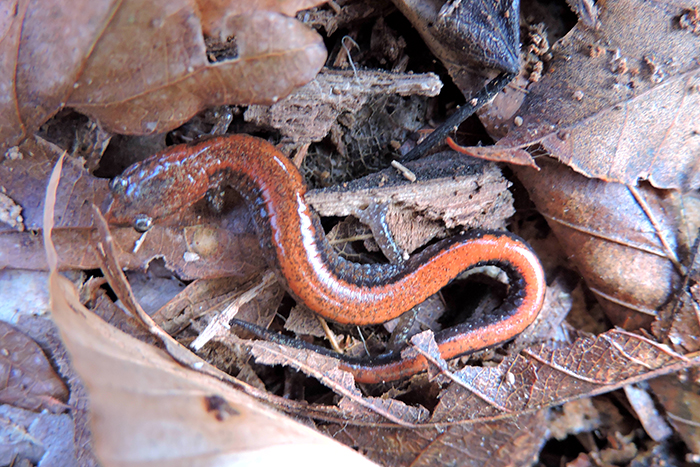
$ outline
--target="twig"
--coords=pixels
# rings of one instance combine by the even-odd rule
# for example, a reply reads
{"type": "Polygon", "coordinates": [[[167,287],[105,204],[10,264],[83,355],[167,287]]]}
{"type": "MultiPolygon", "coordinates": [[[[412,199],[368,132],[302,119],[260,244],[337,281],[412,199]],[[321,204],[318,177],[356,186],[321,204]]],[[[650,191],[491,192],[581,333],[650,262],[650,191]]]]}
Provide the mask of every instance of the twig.
{"type": "Polygon", "coordinates": [[[503,72],[485,85],[475,96],[462,106],[442,124],[405,156],[399,160],[405,162],[412,161],[421,158],[433,147],[441,142],[449,133],[455,129],[465,120],[504,89],[507,85],[516,75],[512,73],[503,72]]]}

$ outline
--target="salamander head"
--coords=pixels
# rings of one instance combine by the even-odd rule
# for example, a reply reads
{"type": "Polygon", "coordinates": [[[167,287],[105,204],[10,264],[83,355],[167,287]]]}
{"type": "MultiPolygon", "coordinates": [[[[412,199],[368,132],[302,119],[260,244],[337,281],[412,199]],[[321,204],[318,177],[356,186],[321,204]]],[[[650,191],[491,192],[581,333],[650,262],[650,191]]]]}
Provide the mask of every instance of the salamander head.
{"type": "Polygon", "coordinates": [[[120,225],[130,225],[140,232],[144,232],[150,229],[154,219],[166,216],[180,208],[176,198],[171,197],[170,189],[172,179],[155,179],[151,177],[137,177],[141,174],[134,174],[128,169],[123,175],[114,178],[109,185],[111,197],[106,215],[108,222],[120,225]]]}

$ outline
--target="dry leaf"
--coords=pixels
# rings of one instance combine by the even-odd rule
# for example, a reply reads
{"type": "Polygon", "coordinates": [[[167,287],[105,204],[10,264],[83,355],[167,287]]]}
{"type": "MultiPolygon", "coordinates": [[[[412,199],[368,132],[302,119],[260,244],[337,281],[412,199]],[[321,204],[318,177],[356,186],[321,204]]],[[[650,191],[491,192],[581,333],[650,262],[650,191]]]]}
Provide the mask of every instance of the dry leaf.
{"type": "Polygon", "coordinates": [[[682,374],[680,375],[668,375],[649,381],[649,385],[658,401],[665,410],[667,418],[693,454],[700,454],[700,393],[697,382],[687,378],[682,374]]]}
{"type": "Polygon", "coordinates": [[[40,7],[27,0],[5,3],[0,18],[4,33],[0,42],[0,83],[3,97],[0,102],[0,148],[5,149],[16,144],[29,135],[65,105],[98,120],[103,128],[119,133],[146,134],[167,131],[177,127],[208,106],[227,104],[272,103],[313,78],[325,60],[326,52],[320,36],[294,19],[262,9],[229,5],[225,21],[219,28],[226,42],[224,53],[208,53],[200,19],[198,5],[188,0],[143,2],[80,1],[68,8],[59,0],[44,1],[40,7]]]}
{"type": "Polygon", "coordinates": [[[541,145],[554,157],[588,177],[634,185],[640,180],[648,180],[657,188],[690,190],[700,187],[698,123],[700,119],[700,78],[697,51],[700,46],[700,36],[678,26],[679,19],[685,10],[679,4],[660,2],[651,3],[638,0],[612,0],[599,5],[600,28],[595,30],[579,24],[552,48],[553,57],[542,80],[529,87],[525,102],[517,114],[518,124],[511,122],[510,133],[496,145],[504,152],[518,151],[530,145],[541,145]]]}
{"type": "Polygon", "coordinates": [[[7,323],[0,321],[0,389],[0,403],[7,404],[26,409],[36,411],[47,410],[54,413],[59,413],[67,410],[68,391],[64,383],[54,370],[41,349],[33,340],[19,330],[7,323]]]}
{"type": "Polygon", "coordinates": [[[618,183],[609,183],[587,178],[552,160],[542,159],[538,162],[542,170],[516,169],[518,176],[564,248],[592,291],[604,306],[612,323],[631,329],[647,326],[655,319],[658,310],[676,293],[680,278],[659,235],[671,246],[673,255],[683,246],[677,232],[684,230],[678,200],[669,194],[646,187],[638,190],[650,209],[652,220],[635,197],[631,188],[618,183]]]}
{"type": "Polygon", "coordinates": [[[206,36],[213,37],[221,36],[225,37],[226,20],[228,16],[236,16],[256,11],[266,11],[273,12],[292,17],[299,11],[308,9],[323,3],[318,0],[261,0],[233,2],[229,0],[199,0],[196,2],[201,15],[202,28],[206,36]]]}
{"type": "Polygon", "coordinates": [[[365,451],[368,457],[386,466],[414,466],[437,467],[460,465],[477,467],[486,466],[529,465],[536,457],[545,439],[546,425],[543,412],[516,417],[503,423],[491,424],[486,423],[447,431],[437,428],[411,431],[391,429],[385,430],[380,429],[370,430],[365,427],[332,425],[324,428],[326,431],[340,441],[365,451]]]}
{"type": "Polygon", "coordinates": [[[578,398],[603,393],[665,373],[700,364],[697,356],[686,358],[661,345],[637,335],[619,331],[610,331],[598,337],[583,337],[556,350],[546,345],[539,345],[506,359],[496,367],[466,367],[452,375],[457,380],[441,393],[439,404],[434,410],[430,421],[410,430],[387,426],[377,426],[372,430],[362,426],[364,419],[327,425],[324,429],[338,439],[352,446],[363,447],[370,458],[386,465],[451,465],[453,461],[482,466],[487,461],[497,465],[528,464],[544,441],[546,426],[544,409],[578,398]]]}

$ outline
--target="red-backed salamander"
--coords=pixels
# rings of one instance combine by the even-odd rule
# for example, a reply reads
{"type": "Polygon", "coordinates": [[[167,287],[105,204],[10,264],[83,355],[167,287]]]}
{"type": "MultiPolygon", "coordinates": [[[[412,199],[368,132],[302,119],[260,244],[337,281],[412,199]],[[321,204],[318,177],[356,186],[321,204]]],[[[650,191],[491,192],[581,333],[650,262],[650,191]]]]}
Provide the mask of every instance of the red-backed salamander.
{"type": "MultiPolygon", "coordinates": [[[[484,265],[494,265],[505,271],[510,281],[509,293],[500,307],[487,317],[472,319],[436,334],[436,340],[443,358],[447,359],[509,341],[534,321],[542,305],[546,286],[543,270],[535,253],[520,238],[505,232],[475,231],[443,240],[428,247],[404,262],[396,264],[358,264],[341,258],[328,243],[318,217],[304,200],[306,186],[297,168],[269,142],[247,135],[231,135],[206,140],[195,144],[175,146],[130,167],[110,184],[113,197],[105,217],[114,224],[136,224],[168,215],[201,199],[211,188],[227,185],[240,193],[251,211],[265,257],[291,295],[316,313],[337,323],[363,325],[383,323],[399,316],[441,289],[465,270],[484,265]]],[[[423,356],[403,360],[390,356],[373,360],[343,360],[342,366],[353,373],[357,381],[367,382],[391,381],[427,369],[427,362],[423,356]]]]}

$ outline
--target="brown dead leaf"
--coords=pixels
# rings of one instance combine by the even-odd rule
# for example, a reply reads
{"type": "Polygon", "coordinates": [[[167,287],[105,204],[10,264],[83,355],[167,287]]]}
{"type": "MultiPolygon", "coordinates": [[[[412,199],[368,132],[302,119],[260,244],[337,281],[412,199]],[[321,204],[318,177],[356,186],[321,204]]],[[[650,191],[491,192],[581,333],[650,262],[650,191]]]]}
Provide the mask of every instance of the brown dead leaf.
{"type": "Polygon", "coordinates": [[[667,419],[675,429],[693,454],[700,454],[700,389],[697,382],[686,376],[692,376],[692,374],[669,375],[654,379],[648,383],[656,398],[665,410],[667,419]]]}
{"type": "Polygon", "coordinates": [[[297,335],[306,335],[319,337],[323,337],[325,334],[323,328],[320,323],[318,316],[303,306],[296,306],[292,308],[284,326],[285,330],[291,331],[297,335]]]}
{"type": "Polygon", "coordinates": [[[205,107],[225,104],[272,103],[313,78],[325,60],[326,52],[320,36],[294,19],[278,13],[253,8],[228,7],[239,14],[226,14],[219,28],[227,49],[220,57],[208,54],[197,5],[188,0],[148,2],[82,2],[66,7],[58,0],[32,8],[29,0],[10,3],[1,13],[4,27],[0,49],[3,60],[0,64],[0,82],[4,83],[0,108],[0,138],[2,150],[14,145],[31,134],[62,107],[69,106],[97,120],[104,128],[114,132],[132,134],[147,134],[167,131],[179,126],[205,107]]]}
{"type": "Polygon", "coordinates": [[[539,412],[532,414],[526,414],[501,423],[486,423],[457,429],[443,430],[439,429],[406,431],[388,430],[369,430],[364,427],[351,426],[345,427],[334,425],[324,427],[325,431],[341,442],[362,450],[371,459],[388,466],[413,466],[438,467],[455,465],[480,467],[487,466],[528,465],[533,462],[545,440],[546,428],[544,412],[539,412]]]}
{"type": "Polygon", "coordinates": [[[516,152],[530,145],[541,145],[554,157],[586,176],[633,185],[640,180],[648,180],[657,188],[690,190],[700,186],[699,162],[700,146],[697,123],[700,119],[700,69],[697,58],[700,36],[678,26],[684,8],[672,2],[645,2],[637,0],[612,0],[599,5],[600,29],[590,29],[580,23],[552,48],[553,58],[542,79],[529,87],[525,102],[510,126],[510,133],[497,144],[505,152],[516,152]]]}
{"type": "Polygon", "coordinates": [[[47,190],[44,239],[51,268],[50,283],[51,305],[54,319],[61,331],[62,339],[72,356],[73,364],[84,379],[90,395],[95,449],[104,465],[137,465],[156,462],[187,466],[237,462],[262,463],[280,462],[309,465],[325,465],[328,457],[337,457],[343,465],[371,465],[354,452],[319,435],[310,429],[270,411],[249,396],[234,390],[220,380],[191,370],[179,365],[161,350],[143,343],[107,325],[80,304],[77,292],[71,283],[56,272],[57,257],[50,238],[53,222],[53,209],[61,164],[60,160],[47,190]]]}
{"type": "Polygon", "coordinates": [[[686,231],[681,212],[682,203],[670,193],[660,192],[647,186],[638,190],[650,209],[651,219],[630,188],[621,184],[589,179],[554,161],[540,159],[541,172],[516,168],[518,176],[564,248],[613,323],[631,329],[650,325],[655,318],[658,310],[673,297],[680,282],[680,276],[674,264],[669,258],[688,248],[679,232],[686,231]],[[671,248],[670,253],[660,238],[671,248]]]}
{"type": "Polygon", "coordinates": [[[64,383],[54,370],[41,349],[35,342],[19,330],[7,323],[0,321],[0,380],[2,384],[0,388],[0,403],[7,404],[33,411],[47,410],[53,413],[59,413],[67,409],[68,391],[64,383]]]}
{"type": "Polygon", "coordinates": [[[501,162],[521,166],[526,166],[537,169],[534,159],[527,151],[521,149],[511,150],[504,150],[498,146],[470,147],[464,147],[459,145],[449,136],[446,141],[449,146],[456,151],[469,156],[494,162],[501,162]]]}
{"type": "Polygon", "coordinates": [[[388,465],[442,465],[438,459],[459,459],[467,465],[481,465],[489,459],[495,465],[522,464],[536,455],[546,436],[545,409],[579,398],[603,393],[662,374],[674,372],[700,363],[696,354],[687,358],[639,335],[613,330],[596,337],[583,336],[572,343],[556,349],[544,344],[532,347],[520,354],[508,357],[496,367],[466,367],[453,375],[461,381],[453,383],[443,392],[430,420],[410,430],[380,425],[370,431],[358,421],[327,425],[324,430],[351,446],[363,447],[370,458],[388,465]]]}

